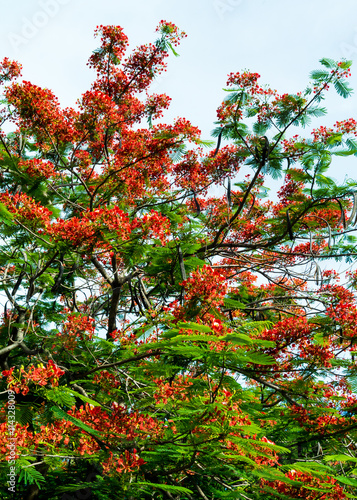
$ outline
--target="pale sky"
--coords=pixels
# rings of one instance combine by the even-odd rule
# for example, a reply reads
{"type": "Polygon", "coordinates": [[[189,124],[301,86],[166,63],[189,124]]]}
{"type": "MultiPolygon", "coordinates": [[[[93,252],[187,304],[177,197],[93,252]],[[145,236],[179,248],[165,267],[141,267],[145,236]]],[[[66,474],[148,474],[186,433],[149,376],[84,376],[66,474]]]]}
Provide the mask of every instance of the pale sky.
{"type": "MultiPolygon", "coordinates": [[[[165,116],[165,122],[179,116],[184,116],[201,129],[205,139],[209,139],[216,116],[215,111],[222,99],[227,74],[247,68],[262,75],[261,83],[266,83],[282,93],[303,90],[308,82],[310,71],[319,67],[318,61],[323,57],[354,59],[355,63],[350,81],[356,92],[349,100],[342,100],[333,90],[325,104],[330,112],[325,124],[331,124],[338,120],[357,116],[357,0],[298,0],[133,0],[14,0],[2,4],[0,58],[7,56],[23,63],[23,78],[38,85],[52,89],[63,106],[71,106],[90,85],[94,73],[85,65],[89,56],[100,42],[92,37],[95,26],[101,24],[118,24],[124,29],[132,46],[156,40],[155,28],[161,19],[173,22],[188,35],[178,50],[180,57],[170,57],[167,74],[156,82],[154,92],[166,92],[173,100],[170,110],[165,116]]],[[[353,157],[345,161],[338,158],[332,173],[342,181],[346,174],[357,177],[357,159],[353,157]]]]}

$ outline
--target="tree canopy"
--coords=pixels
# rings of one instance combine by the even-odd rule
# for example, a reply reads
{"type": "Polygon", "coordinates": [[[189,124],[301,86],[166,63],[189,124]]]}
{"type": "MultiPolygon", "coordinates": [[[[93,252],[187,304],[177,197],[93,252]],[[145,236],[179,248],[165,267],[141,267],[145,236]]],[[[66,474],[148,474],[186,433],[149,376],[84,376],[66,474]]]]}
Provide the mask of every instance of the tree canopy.
{"type": "Polygon", "coordinates": [[[0,331],[1,408],[0,431],[1,498],[21,499],[126,499],[185,500],[294,498],[336,500],[355,497],[357,482],[357,377],[356,373],[357,329],[355,227],[357,223],[357,182],[349,179],[341,185],[327,175],[331,163],[357,153],[357,123],[353,118],[311,128],[310,122],[327,114],[322,102],[330,88],[346,99],[352,92],[347,83],[351,62],[324,59],[302,92],[282,94],[259,82],[260,75],[247,71],[228,74],[225,99],[218,107],[213,141],[204,141],[198,128],[182,117],[167,125],[162,118],[171,101],[165,94],[149,93],[153,81],[166,68],[166,59],[185,35],[171,22],[161,21],[157,30],[158,39],[126,55],[128,40],[120,26],[98,26],[99,48],[88,58],[96,79],[73,108],[62,108],[52,91],[20,79],[21,65],[6,58],[1,63],[0,79],[4,87],[1,113],[0,159],[0,289],[3,295],[0,331]],[[335,263],[342,260],[352,265],[341,281],[335,263]],[[276,194],[269,195],[272,178],[279,187],[276,194]],[[6,123],[12,123],[12,133],[3,132],[6,123]]]}

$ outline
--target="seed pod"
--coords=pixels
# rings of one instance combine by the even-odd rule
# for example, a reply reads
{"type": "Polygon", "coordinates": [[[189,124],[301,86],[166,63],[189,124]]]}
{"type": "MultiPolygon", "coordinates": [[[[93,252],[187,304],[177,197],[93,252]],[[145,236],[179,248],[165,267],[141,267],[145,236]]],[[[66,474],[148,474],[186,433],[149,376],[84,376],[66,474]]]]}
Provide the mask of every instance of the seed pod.
{"type": "Polygon", "coordinates": [[[231,200],[231,182],[229,177],[228,177],[227,194],[227,201],[228,207],[231,207],[232,203],[231,200]]]}
{"type": "MultiPolygon", "coordinates": [[[[15,296],[15,295],[21,284],[23,279],[26,274],[24,270],[22,270],[19,275],[17,282],[15,284],[13,289],[11,293],[11,296],[15,296]]],[[[26,263],[24,267],[25,269],[26,265],[26,263]]]]}
{"type": "Polygon", "coordinates": [[[135,298],[131,283],[131,279],[128,279],[128,286],[131,299],[131,302],[129,312],[130,314],[135,308],[135,298]]]}
{"type": "Polygon", "coordinates": [[[178,246],[178,255],[180,270],[181,271],[182,279],[185,281],[187,278],[184,262],[183,255],[180,246],[178,246]]]}
{"type": "Polygon", "coordinates": [[[52,288],[51,287],[51,292],[54,293],[57,291],[62,281],[64,271],[64,267],[62,262],[60,262],[59,272],[56,280],[52,288]]]}
{"type": "Polygon", "coordinates": [[[134,295],[135,301],[138,306],[140,314],[143,315],[144,313],[141,303],[138,296],[137,291],[138,285],[136,284],[134,288],[134,295]]]}
{"type": "Polygon", "coordinates": [[[26,302],[28,303],[31,298],[34,294],[35,292],[35,288],[34,283],[31,279],[30,282],[26,298],[26,302]]]}
{"type": "Polygon", "coordinates": [[[313,249],[313,239],[311,231],[310,232],[309,234],[310,238],[310,252],[312,255],[313,249]]]}
{"type": "Polygon", "coordinates": [[[357,193],[355,192],[353,192],[353,205],[351,214],[347,222],[347,226],[352,225],[350,224],[355,224],[356,217],[357,211],[357,193]]]}
{"type": "Polygon", "coordinates": [[[201,211],[200,206],[196,197],[195,191],[193,191],[193,195],[196,208],[196,216],[199,216],[201,211]]]}
{"type": "Polygon", "coordinates": [[[328,229],[329,233],[328,240],[328,248],[331,249],[332,243],[332,236],[331,231],[331,227],[328,223],[328,229]]]}
{"type": "Polygon", "coordinates": [[[262,151],[262,155],[261,162],[263,166],[266,162],[268,158],[269,154],[269,141],[267,137],[265,135],[263,138],[265,142],[264,143],[262,151]]]}
{"type": "Polygon", "coordinates": [[[248,214],[247,212],[247,216],[249,216],[254,207],[256,199],[254,194],[252,193],[250,193],[253,198],[253,201],[250,208],[249,209],[248,214]]]}
{"type": "Polygon", "coordinates": [[[219,134],[218,136],[217,145],[215,151],[213,155],[213,157],[217,157],[216,156],[219,150],[221,143],[221,141],[223,129],[222,129],[219,134]]]}
{"type": "Polygon", "coordinates": [[[345,214],[341,201],[338,199],[336,199],[339,205],[341,213],[341,218],[340,216],[339,223],[341,223],[342,222],[344,230],[345,229],[347,228],[345,214]]]}
{"type": "Polygon", "coordinates": [[[138,289],[140,297],[141,300],[146,309],[150,309],[152,306],[148,297],[147,294],[145,287],[140,277],[138,279],[138,289]]]}
{"type": "Polygon", "coordinates": [[[286,212],[287,223],[288,233],[289,231],[289,236],[290,240],[293,240],[294,238],[294,236],[291,222],[289,214],[289,208],[286,212]]]}
{"type": "Polygon", "coordinates": [[[318,264],[316,263],[315,262],[316,267],[314,276],[317,287],[318,286],[322,284],[322,277],[321,270],[318,264]]]}

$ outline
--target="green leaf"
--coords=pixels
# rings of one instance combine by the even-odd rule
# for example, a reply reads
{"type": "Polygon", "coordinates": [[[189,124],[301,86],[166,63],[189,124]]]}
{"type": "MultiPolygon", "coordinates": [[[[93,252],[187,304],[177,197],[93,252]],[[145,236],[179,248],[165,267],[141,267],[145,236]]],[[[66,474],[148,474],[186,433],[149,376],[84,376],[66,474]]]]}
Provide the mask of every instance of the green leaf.
{"type": "Polygon", "coordinates": [[[178,328],[183,329],[187,329],[199,331],[204,332],[212,332],[212,329],[206,325],[199,324],[192,322],[185,323],[181,322],[178,322],[177,325],[178,328]]]}
{"type": "Polygon", "coordinates": [[[339,79],[337,79],[334,81],[334,85],[335,89],[339,95],[340,95],[344,98],[346,98],[351,95],[352,91],[352,90],[348,84],[348,83],[339,79]]]}
{"type": "Polygon", "coordinates": [[[68,388],[68,390],[71,394],[84,402],[85,402],[93,406],[102,406],[96,401],[95,401],[89,397],[85,396],[82,394],[78,392],[68,388]]]}
{"type": "Polygon", "coordinates": [[[7,210],[6,206],[2,203],[0,203],[0,221],[9,226],[13,224],[13,221],[14,215],[7,210]]]}
{"type": "Polygon", "coordinates": [[[348,461],[357,462],[357,458],[351,456],[349,455],[337,454],[335,455],[328,455],[324,456],[324,460],[326,461],[330,461],[335,462],[333,461],[346,462],[348,461]]]}
{"type": "Polygon", "coordinates": [[[175,56],[178,57],[179,55],[175,50],[170,42],[167,42],[167,44],[170,49],[175,56]]]}
{"type": "Polygon", "coordinates": [[[339,66],[342,69],[347,69],[351,67],[353,62],[352,60],[347,60],[343,61],[340,61],[339,66]]]}
{"type": "Polygon", "coordinates": [[[49,400],[55,402],[56,404],[70,408],[74,405],[75,405],[75,400],[74,396],[70,393],[68,392],[67,388],[57,387],[52,389],[46,390],[44,392],[45,397],[49,400]]]}
{"type": "Polygon", "coordinates": [[[269,128],[270,128],[271,124],[268,120],[267,122],[258,122],[254,123],[253,128],[254,133],[258,135],[264,135],[269,128]]]}
{"type": "MultiPolygon", "coordinates": [[[[65,486],[57,486],[56,488],[56,492],[58,493],[75,492],[80,490],[84,490],[88,488],[93,488],[93,482],[79,482],[75,484],[68,484],[65,486]]],[[[81,496],[83,499],[83,495],[80,495],[80,497],[76,496],[76,498],[80,498],[81,496]]],[[[66,496],[64,494],[63,499],[65,500],[66,496]]],[[[85,496],[85,498],[91,498],[85,496]]]]}
{"type": "Polygon", "coordinates": [[[45,483],[45,479],[43,475],[31,464],[22,467],[20,471],[19,478],[20,483],[22,481],[26,485],[36,484],[40,489],[41,487],[41,483],[45,483]]]}
{"type": "Polygon", "coordinates": [[[92,435],[93,435],[99,438],[102,436],[99,432],[85,424],[80,420],[70,415],[63,410],[55,406],[51,406],[51,411],[56,415],[64,420],[72,422],[76,426],[92,435]]]}
{"type": "Polygon", "coordinates": [[[253,344],[253,340],[251,338],[244,334],[234,333],[221,337],[219,337],[219,340],[222,340],[227,342],[231,342],[235,344],[244,345],[251,345],[253,344]]]}
{"type": "Polygon", "coordinates": [[[217,342],[224,339],[213,335],[186,335],[178,334],[171,338],[172,342],[168,343],[167,345],[169,346],[176,342],[191,341],[193,342],[196,341],[206,342],[211,341],[217,342]]]}
{"type": "Polygon", "coordinates": [[[174,493],[182,493],[193,494],[193,491],[187,488],[180,486],[176,486],[164,484],[145,482],[136,482],[134,483],[130,483],[130,487],[138,485],[141,486],[147,486],[151,488],[160,489],[164,491],[166,491],[174,493]]]}
{"type": "Polygon", "coordinates": [[[244,309],[246,306],[247,305],[243,303],[229,298],[224,298],[223,300],[225,308],[226,307],[232,309],[244,309]]]}
{"type": "Polygon", "coordinates": [[[332,59],[328,58],[322,58],[319,62],[324,66],[328,68],[335,68],[337,67],[337,63],[332,59]]]}
{"type": "Polygon", "coordinates": [[[163,338],[168,339],[178,336],[180,334],[180,330],[178,329],[169,329],[171,330],[166,330],[162,335],[163,338]]]}
{"type": "Polygon", "coordinates": [[[245,355],[246,359],[255,364],[264,365],[273,365],[277,363],[276,359],[264,353],[252,353],[248,352],[250,353],[245,355]]]}
{"type": "Polygon", "coordinates": [[[310,77],[315,80],[322,80],[326,79],[330,75],[328,71],[324,70],[315,70],[310,73],[310,77]]]}
{"type": "Polygon", "coordinates": [[[267,340],[255,339],[254,340],[254,345],[260,346],[263,347],[274,347],[276,346],[276,342],[267,340]]]}
{"type": "Polygon", "coordinates": [[[323,116],[327,114],[327,109],[325,108],[320,108],[317,107],[313,108],[309,108],[307,111],[307,113],[311,116],[315,117],[319,117],[323,116]]]}
{"type": "Polygon", "coordinates": [[[330,341],[329,337],[322,332],[317,332],[314,336],[314,340],[315,344],[321,346],[325,346],[329,345],[330,341]]]}
{"type": "Polygon", "coordinates": [[[347,485],[356,487],[357,485],[357,479],[354,479],[343,476],[335,476],[336,479],[340,482],[347,485]]]}
{"type": "Polygon", "coordinates": [[[356,155],[357,153],[357,147],[356,149],[344,150],[336,151],[332,152],[333,155],[340,156],[347,156],[356,155]]]}

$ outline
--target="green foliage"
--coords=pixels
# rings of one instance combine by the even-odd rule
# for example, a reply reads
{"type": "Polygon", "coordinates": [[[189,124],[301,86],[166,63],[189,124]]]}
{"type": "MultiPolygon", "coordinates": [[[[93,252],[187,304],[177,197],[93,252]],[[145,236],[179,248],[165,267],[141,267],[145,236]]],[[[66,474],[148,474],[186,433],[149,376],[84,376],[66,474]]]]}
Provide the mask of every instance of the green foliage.
{"type": "Polygon", "coordinates": [[[86,495],[94,500],[125,499],[159,500],[301,498],[352,499],[356,486],[356,334],[355,272],[350,272],[344,285],[335,281],[333,262],[356,262],[357,182],[349,178],[341,185],[328,176],[332,161],[357,154],[357,125],[353,119],[308,131],[307,127],[328,112],[321,104],[330,85],[343,99],[352,93],[346,82],[351,62],[321,59],[322,69],[311,72],[312,84],[305,91],[282,95],[258,82],[258,75],[247,71],[230,75],[212,141],[203,140],[195,127],[181,118],[169,126],[155,121],[167,105],[165,96],[150,95],[142,100],[154,79],[164,69],[166,57],[182,35],[172,23],[159,24],[160,39],[125,58],[126,39],[120,27],[98,27],[102,46],[89,59],[98,76],[92,88],[84,95],[77,110],[61,110],[50,90],[27,84],[9,84],[4,93],[18,130],[4,137],[0,149],[0,291],[5,298],[0,328],[1,404],[1,495],[6,495],[7,454],[6,412],[14,411],[6,398],[15,392],[18,498],[66,500],[86,495]]]}

